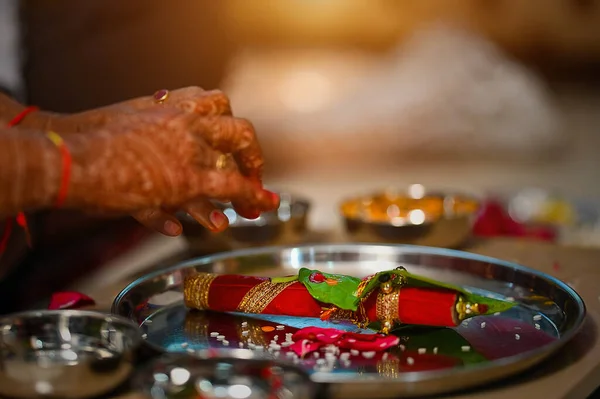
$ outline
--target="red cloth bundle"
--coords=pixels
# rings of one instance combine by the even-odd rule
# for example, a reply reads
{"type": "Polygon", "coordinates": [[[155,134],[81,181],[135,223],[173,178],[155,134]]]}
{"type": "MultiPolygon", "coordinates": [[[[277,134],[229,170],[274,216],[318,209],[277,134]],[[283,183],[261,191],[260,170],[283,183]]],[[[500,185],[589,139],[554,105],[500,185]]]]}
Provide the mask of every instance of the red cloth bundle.
{"type": "Polygon", "coordinates": [[[260,314],[323,318],[323,313],[332,310],[330,318],[334,319],[365,322],[373,322],[391,320],[395,323],[447,327],[455,326],[462,320],[457,311],[460,293],[443,288],[403,287],[385,295],[378,288],[369,293],[356,312],[342,309],[332,309],[332,305],[317,301],[301,281],[275,282],[268,278],[237,275],[219,275],[203,273],[187,277],[184,284],[184,295],[186,307],[221,312],[238,312],[260,314]]]}

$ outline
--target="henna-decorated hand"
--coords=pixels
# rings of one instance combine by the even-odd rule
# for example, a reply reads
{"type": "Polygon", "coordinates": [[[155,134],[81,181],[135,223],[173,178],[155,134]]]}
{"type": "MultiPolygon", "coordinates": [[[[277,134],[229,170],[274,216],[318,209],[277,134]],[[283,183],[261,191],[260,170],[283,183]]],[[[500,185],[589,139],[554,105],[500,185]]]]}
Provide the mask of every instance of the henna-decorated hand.
{"type": "Polygon", "coordinates": [[[169,231],[168,226],[155,226],[159,230],[175,236],[181,229],[173,216],[166,213],[165,209],[183,209],[213,230],[226,227],[227,221],[222,213],[215,213],[208,199],[214,199],[242,204],[248,209],[267,211],[274,209],[278,204],[277,196],[263,189],[258,179],[262,165],[262,157],[251,126],[247,121],[227,115],[215,115],[205,116],[160,106],[145,110],[121,115],[101,128],[87,134],[66,136],[67,144],[72,151],[74,162],[69,204],[78,208],[96,210],[134,213],[143,220],[155,221],[168,216],[168,221],[175,224],[175,231],[169,231]],[[223,154],[232,154],[235,161],[223,167],[223,154]]]}
{"type": "MultiPolygon", "coordinates": [[[[122,116],[148,109],[160,107],[152,96],[148,96],[130,100],[114,105],[73,115],[59,117],[50,121],[50,127],[58,131],[70,132],[77,131],[88,131],[118,121],[122,116]]],[[[208,117],[213,116],[231,116],[231,106],[228,98],[221,91],[206,91],[197,87],[190,87],[171,91],[168,96],[165,105],[187,112],[208,117]]],[[[237,126],[241,131],[234,133],[227,133],[233,135],[228,139],[236,142],[230,145],[238,150],[234,152],[235,160],[242,174],[254,180],[259,184],[262,170],[262,155],[252,127],[248,123],[239,122],[237,126]]],[[[222,231],[228,226],[227,219],[223,213],[212,205],[206,198],[200,198],[184,205],[183,209],[200,223],[213,231],[222,231]]],[[[133,216],[141,223],[150,228],[168,235],[178,235],[182,229],[181,225],[173,213],[163,208],[152,208],[136,212],[133,216]]],[[[258,217],[260,213],[260,209],[251,209],[247,204],[234,201],[234,207],[239,214],[250,219],[258,217]]],[[[214,135],[207,130],[203,136],[207,143],[215,147],[214,135]]]]}
{"type": "MultiPolygon", "coordinates": [[[[138,111],[156,107],[157,102],[154,96],[144,96],[111,105],[74,114],[60,115],[51,115],[46,117],[46,128],[67,132],[86,132],[114,121],[124,114],[134,113],[138,111]]],[[[224,93],[218,90],[207,91],[193,86],[170,91],[164,105],[200,115],[208,116],[213,115],[232,115],[230,101],[224,93]]]]}

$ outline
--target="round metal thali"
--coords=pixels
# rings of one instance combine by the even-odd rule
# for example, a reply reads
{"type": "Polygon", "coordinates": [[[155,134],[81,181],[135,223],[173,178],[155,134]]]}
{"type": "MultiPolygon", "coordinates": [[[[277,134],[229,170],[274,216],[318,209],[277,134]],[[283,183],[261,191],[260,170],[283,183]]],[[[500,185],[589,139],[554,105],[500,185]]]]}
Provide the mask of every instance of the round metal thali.
{"type": "MultiPolygon", "coordinates": [[[[113,312],[139,322],[147,343],[156,348],[171,352],[191,353],[211,348],[221,349],[246,347],[247,335],[243,335],[240,327],[244,321],[253,343],[266,342],[310,325],[354,329],[352,325],[324,323],[319,320],[288,317],[206,313],[186,309],[183,303],[182,285],[185,276],[199,271],[216,273],[279,276],[295,274],[301,266],[333,273],[365,276],[402,265],[411,272],[461,286],[479,294],[515,301],[518,305],[505,313],[471,318],[455,328],[421,328],[403,327],[399,332],[403,346],[387,353],[368,358],[355,353],[347,362],[337,361],[326,367],[314,357],[296,361],[297,365],[304,368],[314,382],[326,384],[329,396],[336,398],[390,397],[427,395],[463,389],[483,384],[524,371],[555,352],[576,334],[585,317],[585,306],[578,294],[566,284],[543,273],[509,262],[454,250],[400,245],[340,244],[266,248],[225,253],[191,260],[163,271],[155,272],[133,282],[120,293],[113,304],[113,312]],[[274,332],[263,332],[264,325],[277,326],[274,332]],[[212,337],[211,333],[225,336],[225,340],[212,337]]],[[[265,353],[283,362],[292,362],[283,350],[276,353],[265,353]]]]}

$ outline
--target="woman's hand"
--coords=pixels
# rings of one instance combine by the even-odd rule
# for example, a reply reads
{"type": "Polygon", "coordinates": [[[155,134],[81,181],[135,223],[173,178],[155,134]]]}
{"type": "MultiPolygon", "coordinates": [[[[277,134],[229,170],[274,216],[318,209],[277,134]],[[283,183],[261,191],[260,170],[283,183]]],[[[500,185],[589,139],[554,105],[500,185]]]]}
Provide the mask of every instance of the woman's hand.
{"type": "Polygon", "coordinates": [[[103,107],[74,114],[52,114],[42,113],[38,115],[32,114],[32,118],[39,117],[43,120],[44,128],[66,133],[87,132],[112,122],[124,115],[155,107],[162,105],[205,116],[216,115],[232,115],[229,98],[219,90],[206,91],[198,87],[193,86],[170,91],[163,102],[159,102],[154,95],[140,97],[103,107]]]}
{"type": "Polygon", "coordinates": [[[148,225],[171,235],[176,235],[182,230],[175,217],[165,210],[182,208],[211,230],[220,230],[227,226],[227,220],[221,212],[214,209],[208,199],[231,201],[240,208],[259,212],[273,210],[279,205],[277,196],[263,189],[259,180],[263,161],[251,124],[244,120],[227,115],[201,115],[156,105],[146,110],[121,114],[96,131],[79,135],[68,135],[67,143],[73,154],[74,164],[69,205],[84,209],[131,213],[148,225]],[[159,220],[166,220],[161,227],[153,223],[159,220]],[[230,153],[234,159],[230,162],[226,162],[230,153]]]}
{"type": "MultiPolygon", "coordinates": [[[[113,105],[73,115],[55,117],[49,120],[49,128],[62,132],[86,132],[118,121],[122,116],[132,114],[142,110],[160,107],[154,95],[134,99],[113,105]]],[[[206,91],[197,87],[188,87],[169,92],[167,98],[163,101],[163,105],[201,116],[231,116],[231,109],[229,99],[220,91],[206,91]]],[[[251,125],[244,122],[243,128],[239,122],[238,126],[243,132],[234,135],[230,140],[238,140],[237,146],[245,149],[235,153],[234,161],[239,165],[241,173],[260,184],[263,160],[260,149],[251,125]]],[[[177,235],[181,233],[182,228],[180,223],[171,212],[163,208],[152,208],[139,211],[133,214],[134,218],[147,227],[168,235],[177,235]]],[[[184,210],[201,224],[213,231],[223,231],[227,226],[227,218],[205,198],[200,198],[185,205],[184,210]]],[[[250,208],[248,204],[240,203],[236,201],[233,206],[241,216],[252,219],[260,216],[260,210],[250,208]]],[[[211,135],[207,134],[204,139],[214,147],[215,143],[211,135]]]]}

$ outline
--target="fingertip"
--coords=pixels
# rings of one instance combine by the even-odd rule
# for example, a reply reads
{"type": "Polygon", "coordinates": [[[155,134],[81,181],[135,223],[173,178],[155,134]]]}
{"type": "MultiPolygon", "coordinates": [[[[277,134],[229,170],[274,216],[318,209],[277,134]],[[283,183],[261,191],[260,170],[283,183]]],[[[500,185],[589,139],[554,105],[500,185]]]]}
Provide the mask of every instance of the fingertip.
{"type": "Polygon", "coordinates": [[[166,220],[163,225],[162,231],[159,231],[163,234],[174,237],[179,236],[182,232],[182,226],[180,222],[178,221],[170,220],[166,220]]]}
{"type": "Polygon", "coordinates": [[[212,231],[215,232],[221,232],[225,230],[229,225],[229,221],[226,215],[222,211],[215,209],[209,215],[209,219],[213,226],[212,231]]]}
{"type": "Polygon", "coordinates": [[[244,209],[242,212],[238,212],[240,215],[241,216],[247,219],[252,220],[260,218],[261,212],[257,210],[248,210],[244,209]]]}
{"type": "Polygon", "coordinates": [[[277,193],[269,191],[270,190],[263,190],[268,197],[275,208],[278,208],[280,204],[280,197],[277,193]]]}
{"type": "Polygon", "coordinates": [[[149,229],[168,236],[177,236],[181,234],[183,230],[181,223],[172,215],[163,210],[154,209],[152,210],[147,210],[141,211],[133,215],[136,220],[149,229]]]}
{"type": "Polygon", "coordinates": [[[217,208],[207,199],[199,199],[184,206],[184,210],[200,224],[210,231],[216,233],[220,232],[226,229],[229,224],[229,220],[225,214],[221,210],[217,208]]]}
{"type": "Polygon", "coordinates": [[[259,208],[262,211],[271,211],[279,208],[280,201],[279,195],[273,192],[264,189],[260,189],[256,194],[256,198],[260,205],[259,208]]]}

